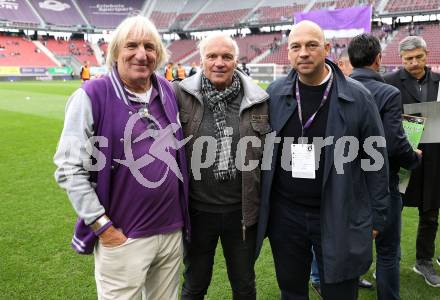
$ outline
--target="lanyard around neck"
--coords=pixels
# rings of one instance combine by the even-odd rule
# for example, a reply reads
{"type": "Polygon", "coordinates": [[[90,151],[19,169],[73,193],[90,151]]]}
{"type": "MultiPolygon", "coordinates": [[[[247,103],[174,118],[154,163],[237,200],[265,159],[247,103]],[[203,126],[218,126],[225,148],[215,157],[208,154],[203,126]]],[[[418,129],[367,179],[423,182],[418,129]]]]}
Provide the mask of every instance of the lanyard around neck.
{"type": "Polygon", "coordinates": [[[296,98],[298,105],[298,113],[301,126],[301,137],[305,136],[304,135],[304,130],[309,128],[314,120],[319,111],[324,105],[329,95],[330,90],[333,82],[333,75],[332,73],[328,82],[320,104],[316,111],[311,115],[307,121],[303,124],[302,112],[300,95],[299,86],[299,77],[297,77],[295,84],[295,88],[296,98]]]}

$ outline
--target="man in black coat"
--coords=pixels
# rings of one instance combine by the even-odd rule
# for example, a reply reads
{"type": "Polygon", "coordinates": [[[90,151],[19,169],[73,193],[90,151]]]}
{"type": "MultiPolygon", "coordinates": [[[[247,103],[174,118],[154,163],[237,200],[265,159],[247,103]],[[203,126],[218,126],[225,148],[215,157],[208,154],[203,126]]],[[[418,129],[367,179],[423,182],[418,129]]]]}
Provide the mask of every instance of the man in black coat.
{"type": "MultiPolygon", "coordinates": [[[[423,151],[422,165],[413,171],[405,194],[403,198],[405,206],[419,207],[419,222],[416,245],[416,263],[413,270],[424,277],[427,284],[436,287],[440,287],[440,278],[436,273],[431,262],[435,252],[435,241],[438,225],[438,218],[440,203],[439,189],[440,169],[440,144],[422,144],[418,147],[423,151]]],[[[401,92],[403,104],[418,103],[439,100],[439,88],[440,74],[435,73],[426,67],[428,52],[426,43],[420,36],[408,36],[399,43],[399,51],[402,59],[403,69],[384,76],[386,82],[398,88],[401,92]]],[[[440,257],[436,260],[440,265],[440,257]]]]}
{"type": "Polygon", "coordinates": [[[391,205],[388,211],[386,228],[376,239],[376,248],[377,258],[376,263],[377,295],[379,300],[400,300],[399,288],[400,284],[400,241],[402,201],[398,188],[399,181],[398,172],[400,168],[413,169],[419,165],[421,158],[421,150],[414,151],[406,137],[402,124],[402,114],[400,93],[398,89],[386,83],[378,72],[381,64],[381,48],[379,40],[371,34],[362,34],[353,38],[348,47],[348,53],[351,63],[354,68],[351,77],[362,83],[371,93],[379,110],[384,128],[390,167],[389,178],[389,185],[391,197],[391,205]]]}
{"type": "Polygon", "coordinates": [[[281,291],[281,299],[308,299],[308,284],[313,247],[317,258],[323,297],[327,300],[357,300],[358,277],[368,270],[372,261],[372,240],[384,230],[389,203],[388,172],[388,157],[386,152],[383,127],[378,110],[370,93],[358,82],[345,76],[334,63],[325,59],[331,46],[325,40],[323,31],[317,24],[309,21],[303,21],[294,25],[289,36],[288,56],[293,69],[287,77],[276,80],[268,87],[270,124],[279,140],[269,151],[265,146],[268,157],[263,157],[260,216],[258,225],[257,254],[260,250],[264,237],[268,235],[273,254],[277,280],[281,291]],[[376,153],[374,161],[379,162],[373,169],[367,166],[372,163],[370,152],[376,153]]]}

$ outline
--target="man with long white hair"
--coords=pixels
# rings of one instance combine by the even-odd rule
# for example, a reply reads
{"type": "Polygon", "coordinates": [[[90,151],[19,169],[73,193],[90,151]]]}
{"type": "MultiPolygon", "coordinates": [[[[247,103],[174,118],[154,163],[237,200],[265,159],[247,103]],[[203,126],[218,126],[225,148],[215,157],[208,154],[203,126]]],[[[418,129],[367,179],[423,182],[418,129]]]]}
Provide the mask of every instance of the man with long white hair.
{"type": "Polygon", "coordinates": [[[67,105],[64,127],[54,161],[57,166],[56,179],[60,186],[66,190],[70,201],[79,217],[72,244],[76,251],[85,254],[94,252],[96,285],[99,299],[141,299],[142,294],[148,299],[177,299],[182,248],[182,229],[188,226],[186,165],[184,150],[176,146],[176,139],[180,141],[183,137],[182,129],[177,125],[178,106],[170,82],[154,73],[167,59],[166,50],[154,25],[145,17],[138,16],[127,18],[117,27],[109,47],[108,59],[109,75],[87,82],[71,96],[67,105]],[[87,151],[88,141],[94,150],[91,155],[87,151]],[[90,157],[97,162],[92,167],[88,163],[90,157]]]}

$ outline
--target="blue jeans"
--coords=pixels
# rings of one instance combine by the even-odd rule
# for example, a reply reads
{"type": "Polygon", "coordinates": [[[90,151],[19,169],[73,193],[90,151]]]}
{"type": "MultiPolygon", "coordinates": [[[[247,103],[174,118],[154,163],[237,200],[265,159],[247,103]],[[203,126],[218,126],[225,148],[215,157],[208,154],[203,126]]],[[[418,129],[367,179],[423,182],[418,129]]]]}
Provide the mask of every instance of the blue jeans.
{"type": "Polygon", "coordinates": [[[319,209],[308,208],[300,207],[272,199],[268,229],[268,235],[274,259],[277,280],[281,293],[281,300],[308,300],[309,279],[312,259],[312,246],[316,255],[320,277],[322,295],[325,300],[352,300],[357,299],[358,278],[353,279],[334,284],[326,284],[323,279],[324,275],[323,267],[321,241],[320,214],[319,209]]]}
{"type": "Polygon", "coordinates": [[[255,274],[254,270],[256,239],[256,226],[252,226],[247,228],[244,241],[242,233],[242,217],[241,210],[225,213],[212,213],[199,211],[194,209],[190,209],[191,231],[191,239],[190,244],[184,239],[184,280],[182,288],[182,300],[195,300],[204,299],[211,280],[215,253],[219,238],[220,239],[226,263],[227,271],[233,294],[231,299],[238,300],[256,300],[256,295],[255,274]]]}
{"type": "Polygon", "coordinates": [[[377,298],[380,300],[395,300],[400,299],[400,295],[399,291],[400,287],[400,246],[401,224],[402,200],[399,193],[392,190],[391,193],[391,204],[388,211],[387,218],[387,225],[382,233],[380,233],[375,240],[376,248],[376,271],[377,293],[377,298]]]}
{"type": "Polygon", "coordinates": [[[318,265],[315,253],[314,252],[312,247],[313,258],[311,266],[310,279],[313,284],[320,284],[319,272],[318,265]]]}

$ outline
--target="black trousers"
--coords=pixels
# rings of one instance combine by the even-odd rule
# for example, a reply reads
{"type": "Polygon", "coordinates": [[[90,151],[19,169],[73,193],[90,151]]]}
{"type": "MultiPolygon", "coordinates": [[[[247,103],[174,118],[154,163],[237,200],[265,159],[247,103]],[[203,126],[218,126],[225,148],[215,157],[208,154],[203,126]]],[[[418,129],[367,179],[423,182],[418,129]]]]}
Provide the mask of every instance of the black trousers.
{"type": "Polygon", "coordinates": [[[423,211],[422,208],[419,208],[419,222],[416,243],[416,260],[427,260],[431,261],[434,256],[435,252],[435,240],[438,227],[438,223],[439,209],[434,209],[426,211],[423,211]]]}
{"type": "Polygon", "coordinates": [[[226,263],[228,276],[233,293],[233,300],[252,300],[256,299],[255,275],[254,269],[256,240],[256,225],[246,229],[245,240],[243,240],[242,221],[242,217],[241,210],[228,213],[210,213],[191,209],[190,211],[191,225],[191,239],[190,243],[184,242],[184,282],[182,288],[182,300],[189,300],[204,299],[211,280],[215,253],[219,237],[221,242],[226,263]]]}
{"type": "Polygon", "coordinates": [[[274,259],[277,280],[281,293],[281,300],[308,300],[309,278],[312,258],[312,254],[311,250],[313,246],[317,260],[320,277],[321,289],[324,299],[329,300],[352,300],[357,299],[358,285],[358,277],[353,279],[334,284],[326,284],[324,280],[324,275],[321,242],[320,215],[319,209],[303,209],[297,206],[293,207],[282,203],[278,201],[273,201],[271,208],[268,235],[274,259]]]}

